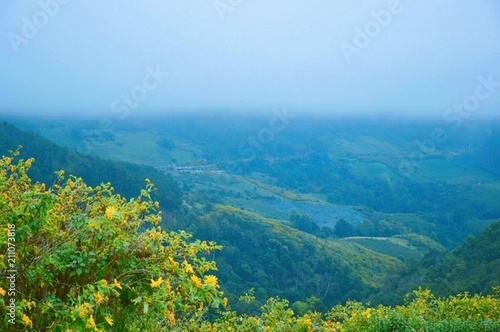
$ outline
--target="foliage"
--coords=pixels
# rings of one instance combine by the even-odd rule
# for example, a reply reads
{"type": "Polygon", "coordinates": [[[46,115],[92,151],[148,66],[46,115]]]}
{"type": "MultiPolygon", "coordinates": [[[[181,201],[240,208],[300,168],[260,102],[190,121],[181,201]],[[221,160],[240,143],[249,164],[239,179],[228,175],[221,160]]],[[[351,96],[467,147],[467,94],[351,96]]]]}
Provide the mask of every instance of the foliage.
{"type": "Polygon", "coordinates": [[[234,312],[226,311],[219,319],[212,323],[204,323],[200,331],[319,331],[371,331],[375,332],[406,331],[496,331],[500,326],[500,301],[498,292],[493,296],[470,295],[466,293],[446,298],[437,298],[428,290],[420,289],[407,296],[407,301],[405,305],[390,307],[381,305],[374,307],[355,301],[349,301],[343,305],[339,304],[324,315],[317,312],[311,312],[301,315],[296,315],[288,305],[288,301],[277,298],[271,298],[262,306],[260,316],[238,315],[234,312]]]}
{"type": "Polygon", "coordinates": [[[464,243],[453,250],[449,255],[444,256],[437,254],[427,256],[424,262],[427,262],[428,266],[423,266],[424,281],[427,286],[434,290],[440,295],[461,292],[466,290],[472,292],[477,293],[481,292],[485,293],[490,291],[492,286],[495,286],[500,281],[500,258],[498,254],[500,251],[500,221],[496,221],[491,224],[480,234],[476,237],[469,237],[464,243]]]}
{"type": "MultiPolygon", "coordinates": [[[[297,301],[303,301],[314,295],[321,301],[313,309],[322,311],[348,298],[363,299],[375,288],[381,284],[386,274],[392,274],[402,263],[391,257],[373,252],[357,244],[320,238],[297,230],[286,224],[263,218],[248,211],[241,210],[225,205],[217,205],[209,212],[205,211],[198,221],[186,223],[177,227],[193,233],[196,237],[211,239],[223,245],[225,249],[216,255],[217,265],[221,268],[218,274],[223,282],[223,288],[230,300],[235,300],[243,292],[250,288],[254,288],[258,305],[264,304],[269,296],[287,298],[293,304],[297,301]]],[[[237,303],[233,306],[238,312],[255,313],[259,306],[249,306],[237,303]]]]}
{"type": "MultiPolygon", "coordinates": [[[[113,193],[110,183],[92,187],[86,185],[80,177],[70,176],[66,179],[60,171],[56,183],[48,189],[42,183],[32,183],[27,173],[34,159],[14,161],[19,152],[14,152],[12,156],[0,158],[0,212],[2,216],[0,246],[1,253],[9,253],[8,247],[15,243],[15,255],[12,261],[4,254],[0,260],[2,275],[16,266],[15,295],[11,294],[6,279],[0,279],[0,329],[12,331],[209,331],[395,331],[468,331],[472,330],[497,331],[500,327],[500,287],[495,287],[495,294],[486,296],[463,294],[438,299],[428,290],[420,289],[409,295],[404,305],[391,307],[381,305],[374,307],[364,303],[352,301],[336,305],[325,314],[310,310],[296,314],[287,300],[276,297],[269,298],[255,315],[239,314],[233,310],[220,290],[217,277],[206,272],[217,270],[214,262],[205,260],[207,254],[221,248],[212,242],[194,240],[184,231],[167,233],[158,226],[161,220],[158,203],[150,199],[155,186],[146,178],[146,186],[137,198],[127,200],[113,193]],[[9,322],[8,304],[15,298],[15,326],[9,322]]],[[[256,298],[252,289],[240,298],[244,301],[252,303],[256,298]]],[[[312,296],[307,302],[311,308],[317,300],[312,296]]]]}
{"type": "Polygon", "coordinates": [[[133,331],[156,330],[184,330],[190,326],[196,326],[207,313],[209,307],[220,307],[223,301],[216,276],[204,273],[216,269],[214,262],[207,261],[202,255],[220,248],[213,243],[191,240],[191,236],[185,232],[166,232],[158,225],[161,220],[158,203],[150,199],[155,187],[148,180],[139,197],[128,200],[114,193],[109,183],[92,188],[74,175],[65,180],[63,172],[59,172],[57,182],[47,190],[44,184],[33,183],[26,173],[32,164],[34,159],[14,161],[14,156],[0,159],[0,207],[2,236],[0,240],[0,267],[5,273],[8,242],[6,231],[15,227],[16,296],[5,294],[9,287],[5,278],[0,279],[0,316],[0,329],[9,331],[30,329],[41,331],[87,330],[92,331],[112,329],[133,331]],[[9,324],[6,304],[15,297],[16,325],[9,324]]]}
{"type": "Polygon", "coordinates": [[[0,154],[6,154],[9,147],[20,145],[24,146],[24,153],[35,158],[37,161],[30,170],[30,176],[33,180],[49,184],[54,183],[57,179],[56,171],[64,170],[69,174],[73,174],[83,178],[87,184],[94,186],[99,185],[103,179],[112,182],[116,192],[126,197],[132,197],[144,187],[143,179],[149,177],[161,194],[156,197],[163,207],[174,212],[181,204],[180,191],[173,179],[162,172],[151,167],[135,164],[105,160],[94,156],[81,154],[73,150],[61,147],[46,139],[29,132],[22,131],[14,126],[6,123],[0,123],[0,154]]]}

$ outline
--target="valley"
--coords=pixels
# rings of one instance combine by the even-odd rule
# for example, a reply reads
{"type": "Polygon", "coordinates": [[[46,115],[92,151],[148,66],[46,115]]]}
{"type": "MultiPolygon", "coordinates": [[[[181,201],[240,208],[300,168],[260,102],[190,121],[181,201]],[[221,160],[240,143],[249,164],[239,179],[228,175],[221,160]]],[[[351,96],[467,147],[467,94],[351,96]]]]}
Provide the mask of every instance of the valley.
{"type": "MultiPolygon", "coordinates": [[[[114,129],[104,132],[91,128],[97,121],[47,121],[43,119],[15,120],[15,124],[25,129],[36,128],[35,132],[63,146],[90,153],[89,158],[100,158],[123,164],[125,168],[146,167],[173,180],[180,192],[169,198],[170,211],[166,211],[165,228],[186,230],[201,238],[221,243],[225,249],[215,258],[221,269],[219,276],[230,299],[236,300],[238,296],[253,287],[260,303],[270,296],[280,295],[294,302],[301,301],[312,294],[320,300],[315,309],[321,309],[351,298],[383,303],[399,303],[403,294],[413,287],[415,281],[433,283],[417,265],[429,255],[442,256],[464,241],[467,236],[477,234],[500,217],[500,197],[496,137],[500,134],[496,125],[491,123],[477,123],[466,130],[467,140],[458,136],[411,164],[414,170],[410,177],[399,166],[419,149],[418,139],[434,127],[435,123],[418,123],[364,122],[360,120],[339,120],[321,121],[304,116],[278,134],[255,155],[240,153],[238,147],[267,124],[266,116],[219,118],[214,114],[116,123],[114,129]],[[398,289],[387,290],[390,278],[398,278],[398,289]]],[[[85,178],[92,168],[75,165],[74,170],[85,178]]],[[[253,308],[240,303],[236,308],[244,312],[252,312],[253,308]]],[[[126,176],[134,178],[133,170],[126,176]]]]}

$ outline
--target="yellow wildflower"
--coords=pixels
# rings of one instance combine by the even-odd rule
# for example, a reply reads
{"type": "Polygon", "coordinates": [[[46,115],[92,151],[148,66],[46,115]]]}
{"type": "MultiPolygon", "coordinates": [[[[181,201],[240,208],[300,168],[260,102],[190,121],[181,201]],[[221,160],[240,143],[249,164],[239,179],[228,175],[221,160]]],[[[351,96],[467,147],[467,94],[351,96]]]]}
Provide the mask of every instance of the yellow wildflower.
{"type": "Polygon", "coordinates": [[[195,275],[191,275],[191,277],[190,277],[193,282],[194,283],[196,287],[202,287],[202,283],[200,279],[200,278],[195,275]]]}
{"type": "Polygon", "coordinates": [[[103,295],[99,292],[98,291],[95,295],[94,293],[95,300],[97,305],[100,305],[104,300],[105,299],[103,295]]]}
{"type": "Polygon", "coordinates": [[[77,308],[80,309],[79,313],[79,317],[83,319],[87,314],[92,313],[92,308],[89,303],[88,304],[87,302],[82,305],[78,305],[77,308]]]}
{"type": "Polygon", "coordinates": [[[100,282],[105,286],[109,285],[108,284],[107,280],[105,279],[100,280],[100,282]]]}
{"type": "Polygon", "coordinates": [[[193,268],[191,264],[185,260],[183,263],[185,267],[185,271],[188,273],[194,273],[193,268]]]}
{"type": "Polygon", "coordinates": [[[218,285],[218,280],[216,276],[212,275],[206,275],[204,279],[204,283],[210,285],[217,287],[218,285]]]}
{"type": "Polygon", "coordinates": [[[105,316],[105,319],[107,323],[111,326],[115,323],[113,322],[112,318],[108,317],[109,316],[105,316]]]}
{"type": "Polygon", "coordinates": [[[121,289],[122,289],[122,286],[121,285],[115,277],[114,281],[113,286],[114,284],[114,287],[121,289]]]}
{"type": "Polygon", "coordinates": [[[158,287],[162,284],[163,280],[161,276],[157,281],[154,281],[154,279],[151,279],[151,287],[154,288],[158,287]]]}
{"type": "Polygon", "coordinates": [[[113,214],[117,211],[116,210],[113,206],[110,206],[106,208],[106,212],[105,213],[107,218],[111,220],[113,218],[113,214]]]}
{"type": "Polygon", "coordinates": [[[0,287],[0,295],[5,296],[6,292],[3,288],[0,287]]]}
{"type": "Polygon", "coordinates": [[[33,309],[31,308],[34,307],[36,306],[36,302],[34,301],[28,301],[26,302],[28,309],[29,310],[33,309]]]}
{"type": "Polygon", "coordinates": [[[173,313],[169,313],[169,317],[170,323],[172,326],[175,326],[176,323],[174,314],[173,313]]]}
{"type": "Polygon", "coordinates": [[[86,328],[90,329],[91,328],[96,328],[95,320],[94,319],[92,315],[91,315],[88,320],[88,323],[86,324],[86,328]]]}
{"type": "Polygon", "coordinates": [[[223,304],[224,308],[226,308],[228,303],[228,299],[226,296],[223,300],[223,304]]]}
{"type": "Polygon", "coordinates": [[[33,324],[30,318],[25,314],[23,314],[22,319],[22,320],[25,324],[27,326],[31,326],[29,327],[33,328],[33,324]]]}
{"type": "Polygon", "coordinates": [[[173,259],[174,258],[170,256],[169,259],[169,260],[174,266],[178,267],[179,263],[173,259]]]}

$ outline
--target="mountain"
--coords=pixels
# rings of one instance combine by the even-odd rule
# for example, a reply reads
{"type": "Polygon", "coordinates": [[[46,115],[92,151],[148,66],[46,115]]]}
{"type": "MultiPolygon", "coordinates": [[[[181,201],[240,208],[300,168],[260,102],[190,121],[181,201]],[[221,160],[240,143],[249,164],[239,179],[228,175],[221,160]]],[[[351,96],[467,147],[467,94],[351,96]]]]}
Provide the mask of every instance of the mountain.
{"type": "Polygon", "coordinates": [[[77,123],[71,121],[23,123],[24,129],[29,127],[67,147],[58,146],[48,140],[5,123],[0,126],[0,146],[4,154],[22,144],[22,157],[35,157],[36,162],[31,174],[35,180],[53,183],[56,170],[62,169],[83,177],[91,185],[111,181],[119,193],[130,197],[143,188],[145,177],[156,183],[162,207],[167,214],[164,226],[171,230],[188,230],[197,238],[221,243],[225,249],[212,255],[220,269],[218,275],[226,295],[233,301],[253,287],[257,301],[252,304],[238,303],[233,306],[240,312],[256,312],[269,296],[285,297],[302,310],[307,302],[310,309],[321,310],[348,299],[369,300],[373,303],[400,304],[404,294],[423,283],[435,289],[443,285],[444,295],[466,290],[483,291],[491,284],[484,281],[489,278],[498,284],[498,274],[492,273],[492,262],[481,265],[487,272],[473,269],[474,261],[470,258],[450,259],[446,251],[462,243],[469,234],[476,234],[500,216],[498,205],[500,194],[494,156],[487,156],[496,150],[498,131],[493,124],[483,124],[463,129],[469,138],[452,137],[444,144],[421,159],[414,175],[403,179],[398,173],[398,163],[415,151],[412,142],[426,136],[435,123],[401,123],[371,124],[357,122],[304,120],[273,134],[274,138],[264,145],[258,138],[271,127],[265,118],[210,117],[206,116],[117,123],[113,130],[102,132],[93,129],[92,121],[77,123]],[[450,270],[456,260],[471,267],[470,283],[457,279],[460,273],[447,275],[439,280],[442,271],[450,270]],[[92,146],[92,155],[79,154],[68,147],[78,148],[83,141],[92,146]],[[257,138],[254,154],[249,149],[257,138]]]}
{"type": "Polygon", "coordinates": [[[191,232],[198,238],[217,242],[224,246],[224,250],[216,254],[215,259],[220,269],[219,276],[223,287],[229,298],[236,299],[251,288],[255,288],[257,301],[250,307],[239,304],[241,311],[252,311],[272,296],[288,297],[292,302],[303,301],[312,297],[317,298],[316,308],[325,310],[330,306],[349,298],[361,300],[378,287],[386,275],[393,273],[404,264],[395,258],[374,252],[358,244],[332,239],[323,239],[296,229],[289,223],[268,218],[256,213],[226,205],[201,202],[179,204],[182,199],[175,183],[171,177],[149,166],[105,160],[94,156],[82,155],[68,148],[61,147],[32,133],[23,131],[10,124],[2,123],[0,127],[0,144],[3,154],[22,145],[22,158],[35,157],[35,162],[30,172],[34,180],[51,184],[56,180],[55,170],[64,169],[66,173],[81,176],[92,185],[110,181],[115,186],[116,191],[126,196],[134,190],[139,191],[144,178],[149,177],[158,187],[158,197],[163,198],[162,207],[168,214],[170,209],[176,209],[175,218],[168,218],[163,225],[169,229],[184,229],[191,232]]]}
{"type": "Polygon", "coordinates": [[[299,114],[280,120],[274,114],[234,114],[211,112],[171,115],[150,119],[112,120],[112,126],[101,128],[98,119],[81,121],[39,119],[18,121],[23,127],[35,129],[42,135],[62,145],[89,152],[99,157],[164,168],[189,194],[189,199],[235,206],[256,212],[268,218],[287,220],[293,210],[307,214],[321,227],[334,228],[337,221],[343,219],[355,227],[368,220],[353,236],[371,236],[384,237],[414,233],[428,237],[449,249],[464,241],[469,234],[476,234],[490,222],[500,217],[500,182],[497,164],[500,135],[498,120],[484,121],[470,119],[458,130],[441,121],[417,120],[340,118],[299,114]],[[219,175],[180,173],[178,167],[219,171],[219,175]]]}
{"type": "Polygon", "coordinates": [[[51,185],[57,178],[56,171],[63,170],[68,174],[72,174],[83,178],[89,185],[96,186],[103,182],[111,182],[117,192],[126,197],[133,197],[145,187],[145,179],[149,178],[157,186],[159,194],[157,198],[166,209],[173,211],[179,208],[181,201],[181,195],[178,187],[171,177],[149,166],[115,161],[105,160],[95,156],[83,155],[71,149],[57,145],[47,139],[26,131],[22,131],[13,125],[3,122],[0,126],[0,155],[8,155],[10,150],[15,150],[22,145],[21,156],[25,158],[35,158],[35,163],[30,172],[31,179],[51,185]]]}

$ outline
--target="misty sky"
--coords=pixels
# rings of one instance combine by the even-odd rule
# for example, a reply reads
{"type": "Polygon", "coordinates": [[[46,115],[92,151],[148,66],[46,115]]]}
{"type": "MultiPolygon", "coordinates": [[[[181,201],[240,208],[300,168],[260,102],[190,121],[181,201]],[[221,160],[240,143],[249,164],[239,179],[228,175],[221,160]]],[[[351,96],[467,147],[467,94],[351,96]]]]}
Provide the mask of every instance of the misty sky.
{"type": "MultiPolygon", "coordinates": [[[[346,113],[369,113],[426,114],[440,117],[448,108],[474,94],[482,77],[500,82],[500,3],[496,0],[393,0],[387,1],[365,0],[287,0],[263,1],[241,0],[183,0],[99,1],[55,0],[25,1],[1,0],[0,8],[0,113],[26,112],[42,114],[62,113],[76,115],[157,111],[222,109],[227,110],[268,110],[284,106],[295,110],[346,113]]],[[[484,98],[484,92],[475,112],[482,115],[500,113],[500,83],[484,98]]]]}

